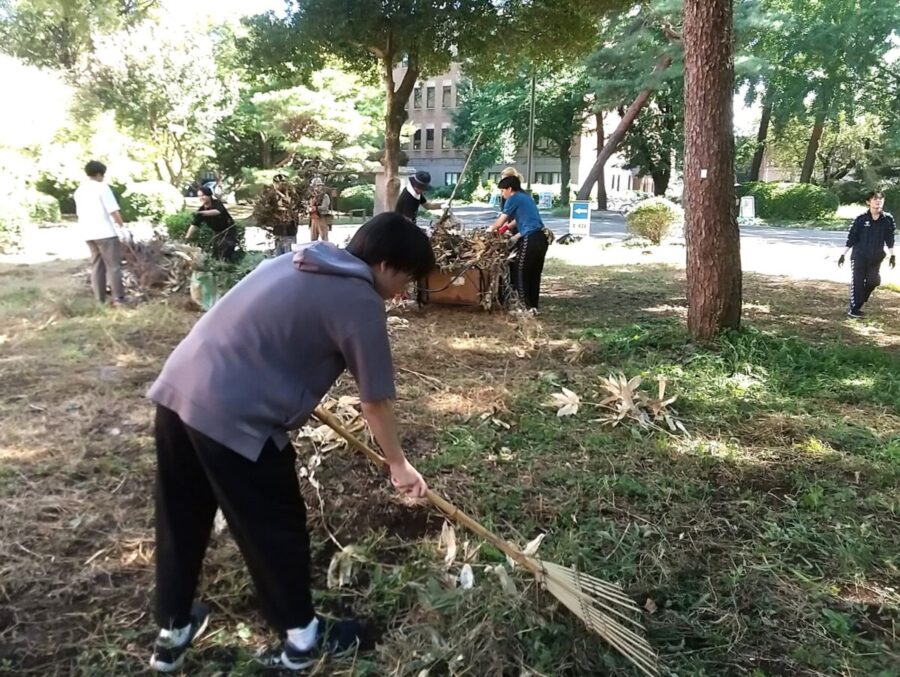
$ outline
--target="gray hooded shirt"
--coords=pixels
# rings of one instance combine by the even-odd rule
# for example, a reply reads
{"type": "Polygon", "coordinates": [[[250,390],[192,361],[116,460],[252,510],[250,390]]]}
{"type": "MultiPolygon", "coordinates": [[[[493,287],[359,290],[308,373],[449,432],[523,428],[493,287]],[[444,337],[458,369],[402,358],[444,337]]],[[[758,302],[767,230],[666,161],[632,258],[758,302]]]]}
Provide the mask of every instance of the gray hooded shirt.
{"type": "Polygon", "coordinates": [[[263,263],[225,295],[194,327],[175,349],[148,393],[149,399],[176,412],[185,424],[255,462],[269,437],[282,447],[288,443],[286,431],[301,426],[346,367],[357,381],[361,401],[372,402],[395,398],[394,375],[383,300],[376,291],[370,266],[348,252],[326,242],[318,242],[263,263]]]}

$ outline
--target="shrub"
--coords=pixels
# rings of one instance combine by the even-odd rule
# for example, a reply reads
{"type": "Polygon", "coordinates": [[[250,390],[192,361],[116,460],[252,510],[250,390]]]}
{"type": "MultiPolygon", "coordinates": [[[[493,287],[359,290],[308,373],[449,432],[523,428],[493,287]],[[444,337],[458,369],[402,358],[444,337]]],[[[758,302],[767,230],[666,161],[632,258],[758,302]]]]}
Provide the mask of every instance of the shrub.
{"type": "Polygon", "coordinates": [[[182,211],[165,216],[163,221],[170,239],[179,240],[183,239],[187,230],[191,224],[194,214],[191,210],[183,209],[182,211]]]}
{"type": "Polygon", "coordinates": [[[54,198],[57,201],[61,214],[75,214],[76,211],[74,197],[74,193],[78,186],[78,181],[71,179],[66,179],[55,177],[45,173],[39,178],[35,184],[35,188],[40,192],[54,198]]]}
{"type": "Polygon", "coordinates": [[[337,209],[342,212],[347,212],[358,209],[364,209],[366,215],[371,215],[374,211],[374,199],[375,187],[371,184],[364,184],[347,188],[342,191],[337,201],[337,209]]]}
{"type": "Polygon", "coordinates": [[[883,188],[882,191],[885,197],[884,206],[885,211],[892,213],[895,217],[900,216],[900,185],[891,185],[883,188]]]}
{"type": "Polygon", "coordinates": [[[861,182],[857,181],[845,181],[834,184],[831,189],[837,196],[841,205],[850,204],[860,204],[865,202],[866,195],[869,189],[861,182]]]}
{"type": "Polygon", "coordinates": [[[184,207],[184,198],[174,186],[162,181],[148,181],[131,184],[122,196],[135,215],[139,218],[144,217],[155,223],[160,223],[166,215],[178,213],[184,207]]]}
{"type": "Polygon", "coordinates": [[[782,187],[775,191],[768,206],[769,214],[758,213],[763,217],[796,221],[802,221],[833,217],[840,205],[838,196],[824,188],[810,184],[793,184],[782,187]]]}
{"type": "Polygon", "coordinates": [[[738,186],[737,197],[752,195],[756,200],[756,213],[759,218],[770,219],[781,219],[793,221],[804,221],[832,217],[841,204],[836,194],[824,188],[810,184],[780,184],[760,182],[751,182],[738,186]]]}
{"type": "Polygon", "coordinates": [[[453,191],[453,186],[446,185],[435,188],[428,193],[428,197],[437,200],[445,199],[449,199],[453,191]]]}
{"type": "Polygon", "coordinates": [[[755,199],[755,212],[757,217],[764,218],[770,214],[772,200],[778,184],[762,182],[749,182],[738,186],[736,193],[736,197],[741,198],[747,196],[753,196],[755,199]]]}
{"type": "Polygon", "coordinates": [[[61,214],[59,202],[53,197],[44,193],[36,191],[31,191],[28,197],[29,213],[29,218],[32,222],[39,223],[58,223],[61,219],[61,214]]]}
{"type": "Polygon", "coordinates": [[[628,228],[631,232],[648,239],[655,245],[660,244],[662,240],[682,218],[682,210],[675,204],[664,198],[655,197],[644,201],[635,206],[626,217],[628,228]]]}

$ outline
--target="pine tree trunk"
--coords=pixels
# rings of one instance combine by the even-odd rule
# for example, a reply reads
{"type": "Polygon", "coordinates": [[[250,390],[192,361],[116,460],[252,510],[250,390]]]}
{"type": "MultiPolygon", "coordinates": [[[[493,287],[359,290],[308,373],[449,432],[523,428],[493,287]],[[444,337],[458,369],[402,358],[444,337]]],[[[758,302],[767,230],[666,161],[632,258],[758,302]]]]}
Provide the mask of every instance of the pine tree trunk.
{"type": "MultiPolygon", "coordinates": [[[[582,200],[589,199],[594,185],[598,179],[601,171],[608,160],[618,147],[630,127],[651,96],[652,90],[646,89],[641,91],[625,112],[620,122],[599,153],[595,163],[578,192],[577,199],[582,200]]],[[[665,54],[658,60],[653,72],[655,75],[667,69],[673,61],[672,56],[665,54]]]]}
{"type": "Polygon", "coordinates": [[[684,0],[685,91],[685,231],[687,251],[688,328],[696,338],[708,339],[723,329],[739,327],[741,314],[741,283],[740,242],[734,207],[733,132],[733,81],[734,77],[732,0],[684,0]]]}
{"type": "Polygon", "coordinates": [[[561,171],[561,187],[560,204],[564,206],[569,205],[570,199],[570,188],[569,184],[571,180],[571,141],[559,145],[559,152],[561,171]]]}
{"type": "MultiPolygon", "coordinates": [[[[605,182],[605,165],[600,165],[597,181],[597,206],[598,210],[608,210],[608,201],[605,182]]],[[[602,111],[595,113],[597,132],[597,147],[598,153],[603,148],[605,135],[604,132],[604,116],[602,111]]]]}
{"type": "Polygon", "coordinates": [[[807,148],[806,154],[802,168],[800,178],[800,183],[809,183],[811,182],[820,141],[824,130],[825,112],[821,111],[816,116],[811,136],[807,148]]]}
{"type": "Polygon", "coordinates": [[[766,148],[767,137],[772,113],[772,103],[767,101],[763,107],[757,138],[756,148],[754,154],[750,170],[749,181],[754,182],[759,181],[759,179],[766,148]]]}

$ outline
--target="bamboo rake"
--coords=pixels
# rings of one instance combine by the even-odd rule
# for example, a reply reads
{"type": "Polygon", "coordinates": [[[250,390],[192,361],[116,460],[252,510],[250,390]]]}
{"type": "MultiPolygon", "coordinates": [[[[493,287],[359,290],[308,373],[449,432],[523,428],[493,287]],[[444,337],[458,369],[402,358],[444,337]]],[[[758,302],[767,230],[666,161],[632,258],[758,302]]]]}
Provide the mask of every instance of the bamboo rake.
{"type": "MultiPolygon", "coordinates": [[[[493,533],[441,496],[428,488],[426,498],[450,519],[465,527],[497,548],[534,575],[540,584],[598,635],[626,657],[648,677],[659,674],[656,653],[645,638],[615,618],[616,616],[643,632],[643,628],[633,615],[640,612],[632,600],[618,586],[575,570],[528,556],[512,544],[493,533]]],[[[353,447],[379,466],[388,467],[387,461],[346,429],[338,418],[319,406],[313,414],[340,435],[353,447]]]]}

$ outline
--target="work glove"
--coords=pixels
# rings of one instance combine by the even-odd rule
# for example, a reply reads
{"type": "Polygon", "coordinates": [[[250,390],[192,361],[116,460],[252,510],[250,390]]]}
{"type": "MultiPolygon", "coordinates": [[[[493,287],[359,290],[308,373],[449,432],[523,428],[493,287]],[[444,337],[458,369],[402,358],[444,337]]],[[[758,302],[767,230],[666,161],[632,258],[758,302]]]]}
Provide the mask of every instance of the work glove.
{"type": "Polygon", "coordinates": [[[845,261],[845,256],[843,255],[841,255],[838,260],[838,267],[842,267],[844,265],[845,261]]]}
{"type": "Polygon", "coordinates": [[[889,259],[889,265],[891,269],[894,269],[896,265],[896,257],[895,255],[891,255],[889,259]]]}

